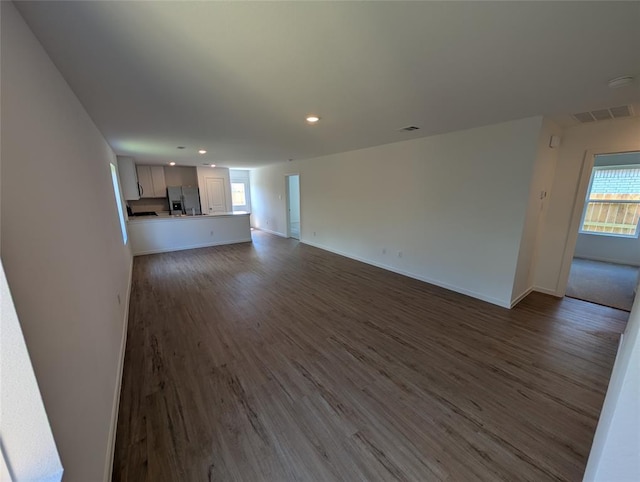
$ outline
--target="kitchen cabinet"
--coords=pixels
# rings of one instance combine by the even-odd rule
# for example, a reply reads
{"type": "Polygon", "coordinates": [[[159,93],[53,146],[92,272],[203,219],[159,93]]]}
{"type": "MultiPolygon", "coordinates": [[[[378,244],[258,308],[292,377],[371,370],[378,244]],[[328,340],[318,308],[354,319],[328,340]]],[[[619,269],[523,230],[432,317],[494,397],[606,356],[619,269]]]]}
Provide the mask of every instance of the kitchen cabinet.
{"type": "Polygon", "coordinates": [[[122,193],[125,200],[127,201],[140,199],[140,195],[138,185],[138,178],[135,164],[133,158],[123,157],[118,157],[117,161],[118,167],[118,171],[122,193]]]}
{"type": "Polygon", "coordinates": [[[151,174],[153,186],[155,197],[167,197],[166,187],[167,188],[165,179],[164,166],[151,166],[151,174]]]}
{"type": "Polygon", "coordinates": [[[200,247],[239,243],[252,241],[249,214],[224,214],[215,215],[140,217],[130,219],[128,223],[128,229],[132,251],[134,256],[196,248],[200,247]]]}
{"type": "Polygon", "coordinates": [[[164,170],[164,166],[156,166],[138,165],[136,168],[140,194],[140,198],[161,198],[166,197],[166,184],[164,170]]]}

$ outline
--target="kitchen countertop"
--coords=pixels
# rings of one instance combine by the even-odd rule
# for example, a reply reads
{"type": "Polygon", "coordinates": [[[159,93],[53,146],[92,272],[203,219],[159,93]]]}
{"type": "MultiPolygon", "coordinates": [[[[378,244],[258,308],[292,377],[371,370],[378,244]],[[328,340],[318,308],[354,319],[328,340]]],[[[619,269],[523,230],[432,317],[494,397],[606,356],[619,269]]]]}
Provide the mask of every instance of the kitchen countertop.
{"type": "Polygon", "coordinates": [[[190,220],[199,220],[223,217],[246,216],[250,215],[250,212],[240,211],[235,212],[231,212],[197,215],[194,216],[190,215],[180,215],[158,214],[158,216],[151,216],[129,217],[128,221],[129,223],[152,222],[177,221],[190,220]]]}

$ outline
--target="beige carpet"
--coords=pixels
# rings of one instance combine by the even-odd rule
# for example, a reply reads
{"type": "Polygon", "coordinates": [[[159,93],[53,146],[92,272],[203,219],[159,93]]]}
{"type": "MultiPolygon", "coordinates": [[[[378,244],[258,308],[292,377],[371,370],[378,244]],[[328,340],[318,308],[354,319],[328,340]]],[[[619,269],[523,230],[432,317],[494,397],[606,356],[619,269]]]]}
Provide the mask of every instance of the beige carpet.
{"type": "Polygon", "coordinates": [[[620,309],[630,312],[634,298],[634,289],[637,285],[638,279],[638,267],[628,266],[589,260],[578,258],[574,258],[572,263],[566,296],[620,309]]]}

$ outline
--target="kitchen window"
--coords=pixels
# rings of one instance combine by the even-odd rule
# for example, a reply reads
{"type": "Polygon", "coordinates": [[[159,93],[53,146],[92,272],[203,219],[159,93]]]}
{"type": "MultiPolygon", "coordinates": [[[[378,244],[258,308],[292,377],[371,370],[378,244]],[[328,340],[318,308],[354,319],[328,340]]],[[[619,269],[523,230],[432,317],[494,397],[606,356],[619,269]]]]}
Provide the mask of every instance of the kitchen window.
{"type": "Polygon", "coordinates": [[[231,184],[232,192],[232,204],[234,208],[247,205],[246,198],[245,182],[235,182],[231,184]]]}
{"type": "Polygon", "coordinates": [[[229,169],[230,177],[232,200],[232,210],[235,212],[251,212],[250,174],[250,170],[240,169],[229,169]]]}
{"type": "Polygon", "coordinates": [[[580,227],[580,233],[618,237],[637,238],[639,234],[640,208],[640,165],[627,165],[621,166],[594,167],[592,173],[580,227]]]}

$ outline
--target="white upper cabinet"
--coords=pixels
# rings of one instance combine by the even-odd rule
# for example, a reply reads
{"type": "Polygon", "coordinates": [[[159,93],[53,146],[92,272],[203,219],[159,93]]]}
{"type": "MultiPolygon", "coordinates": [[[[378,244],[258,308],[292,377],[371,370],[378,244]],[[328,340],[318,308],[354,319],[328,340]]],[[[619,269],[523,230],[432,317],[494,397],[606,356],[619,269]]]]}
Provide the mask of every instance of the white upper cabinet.
{"type": "Polygon", "coordinates": [[[163,166],[151,166],[151,174],[153,186],[155,197],[167,197],[166,187],[165,174],[163,166]]]}
{"type": "Polygon", "coordinates": [[[164,166],[156,166],[138,165],[136,167],[141,199],[142,198],[155,198],[166,197],[166,184],[164,170],[164,166]]]}
{"type": "Polygon", "coordinates": [[[138,179],[136,169],[133,158],[122,157],[118,157],[117,164],[118,162],[118,170],[123,197],[127,201],[140,199],[140,193],[138,185],[138,179]]]}
{"type": "Polygon", "coordinates": [[[150,166],[146,166],[138,165],[136,167],[138,182],[140,193],[140,198],[150,198],[154,197],[153,184],[151,174],[150,166]]]}

